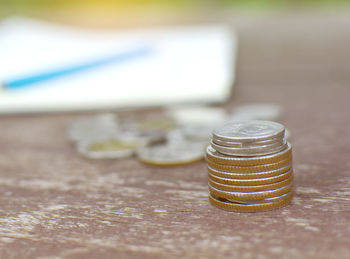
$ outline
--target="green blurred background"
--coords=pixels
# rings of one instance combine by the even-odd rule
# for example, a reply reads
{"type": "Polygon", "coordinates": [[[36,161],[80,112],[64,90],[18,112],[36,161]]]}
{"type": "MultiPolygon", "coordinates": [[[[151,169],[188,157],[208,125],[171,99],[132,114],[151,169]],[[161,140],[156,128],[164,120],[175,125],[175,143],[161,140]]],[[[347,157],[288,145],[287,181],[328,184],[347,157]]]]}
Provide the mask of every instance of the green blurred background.
{"type": "Polygon", "coordinates": [[[23,15],[61,22],[73,23],[87,25],[107,25],[111,24],[132,25],[137,25],[141,24],[145,21],[152,24],[152,22],[181,21],[185,22],[191,20],[195,20],[199,17],[203,17],[207,20],[211,17],[215,20],[220,20],[220,17],[228,17],[238,14],[255,14],[294,12],[304,11],[311,12],[325,12],[342,11],[350,7],[350,0],[238,0],[129,0],[131,1],[123,0],[0,0],[0,19],[12,15],[23,15]]]}
{"type": "Polygon", "coordinates": [[[1,0],[0,3],[1,13],[16,12],[26,12],[38,9],[46,8],[63,9],[75,7],[99,7],[108,9],[111,8],[141,8],[156,7],[190,9],[195,8],[202,9],[214,7],[221,8],[231,8],[259,10],[263,11],[267,10],[286,9],[294,8],[293,9],[315,8],[320,9],[327,8],[342,8],[350,5],[349,0],[134,0],[130,1],[122,0],[1,0]]]}

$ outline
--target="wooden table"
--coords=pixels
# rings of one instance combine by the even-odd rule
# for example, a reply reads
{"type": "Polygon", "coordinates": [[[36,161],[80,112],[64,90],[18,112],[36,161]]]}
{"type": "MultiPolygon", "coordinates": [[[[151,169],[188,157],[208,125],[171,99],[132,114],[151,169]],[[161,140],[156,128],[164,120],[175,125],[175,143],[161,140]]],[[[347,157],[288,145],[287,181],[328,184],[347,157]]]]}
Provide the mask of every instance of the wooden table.
{"type": "Polygon", "coordinates": [[[291,205],[281,209],[260,213],[230,213],[211,206],[208,201],[205,161],[187,166],[161,168],[143,165],[133,158],[109,161],[94,161],[80,158],[65,138],[65,129],[68,122],[77,115],[69,114],[21,116],[2,116],[0,122],[0,258],[184,258],[349,258],[350,254],[350,94],[350,15],[345,13],[330,15],[306,15],[288,14],[271,17],[254,17],[228,18],[239,32],[238,80],[231,99],[224,107],[228,109],[247,103],[258,102],[270,102],[279,104],[286,110],[282,121],[290,131],[294,154],[295,196],[291,205]]]}

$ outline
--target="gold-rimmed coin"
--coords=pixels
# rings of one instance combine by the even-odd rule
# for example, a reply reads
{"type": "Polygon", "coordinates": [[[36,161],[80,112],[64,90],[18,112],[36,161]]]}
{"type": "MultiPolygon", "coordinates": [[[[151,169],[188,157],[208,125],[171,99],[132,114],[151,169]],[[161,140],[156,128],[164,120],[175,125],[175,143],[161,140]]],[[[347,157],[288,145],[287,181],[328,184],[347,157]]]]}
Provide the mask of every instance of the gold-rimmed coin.
{"type": "Polygon", "coordinates": [[[216,182],[217,183],[226,184],[224,185],[247,186],[252,186],[270,184],[274,183],[279,182],[286,179],[292,175],[292,170],[290,170],[282,174],[275,176],[266,178],[254,179],[248,179],[250,180],[244,179],[245,180],[239,179],[229,179],[212,175],[209,171],[208,174],[208,178],[216,182]]]}
{"type": "Polygon", "coordinates": [[[264,165],[270,163],[276,163],[282,160],[289,159],[291,159],[292,154],[291,153],[291,146],[287,141],[287,145],[285,149],[279,152],[273,154],[261,156],[249,157],[241,157],[229,156],[222,154],[221,154],[214,149],[210,146],[209,145],[207,149],[206,156],[207,160],[214,162],[218,164],[235,166],[239,166],[264,165]]]}
{"type": "Polygon", "coordinates": [[[247,201],[260,200],[273,197],[279,196],[289,192],[292,191],[293,185],[292,183],[289,184],[285,186],[272,190],[261,191],[253,192],[236,192],[226,191],[220,190],[210,185],[210,182],[208,185],[209,192],[215,195],[215,196],[227,199],[231,199],[243,201],[247,201]]]}
{"type": "Polygon", "coordinates": [[[273,170],[258,172],[229,172],[217,170],[208,166],[207,167],[208,172],[209,172],[213,175],[220,177],[231,179],[255,179],[266,178],[276,176],[284,173],[290,170],[291,168],[291,163],[287,164],[287,165],[277,169],[273,170]]]}
{"type": "Polygon", "coordinates": [[[291,176],[286,179],[276,183],[260,185],[252,186],[239,186],[223,184],[216,182],[211,179],[208,179],[209,184],[214,187],[220,190],[230,191],[235,192],[252,192],[268,190],[273,190],[284,186],[287,185],[292,182],[293,178],[293,176],[291,176]]]}
{"type": "Polygon", "coordinates": [[[231,172],[239,172],[252,173],[261,172],[280,169],[280,168],[285,166],[291,164],[291,158],[279,161],[280,162],[275,162],[275,163],[251,166],[235,166],[219,164],[211,161],[207,158],[207,162],[208,166],[212,168],[220,171],[231,172]]]}
{"type": "MultiPolygon", "coordinates": [[[[224,199],[227,200],[229,202],[241,204],[262,204],[272,202],[276,202],[285,199],[289,194],[289,192],[286,193],[279,196],[273,197],[272,197],[264,199],[251,201],[243,201],[232,199],[224,199]]],[[[222,199],[219,197],[218,197],[218,198],[222,199]]]]}
{"type": "Polygon", "coordinates": [[[261,204],[238,204],[227,201],[221,201],[219,198],[215,197],[211,194],[209,195],[209,199],[212,204],[222,209],[229,210],[227,211],[246,212],[250,212],[265,211],[274,209],[285,206],[286,205],[290,203],[293,196],[293,193],[288,194],[285,199],[280,200],[276,202],[273,202],[261,204]]]}

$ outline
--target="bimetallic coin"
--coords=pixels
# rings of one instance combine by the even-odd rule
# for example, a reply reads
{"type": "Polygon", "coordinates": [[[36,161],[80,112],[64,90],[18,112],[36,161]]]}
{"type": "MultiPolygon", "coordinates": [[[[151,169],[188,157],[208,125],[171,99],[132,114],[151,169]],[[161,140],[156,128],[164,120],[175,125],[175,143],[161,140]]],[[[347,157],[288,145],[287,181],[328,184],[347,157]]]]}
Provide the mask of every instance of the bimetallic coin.
{"type": "Polygon", "coordinates": [[[211,179],[208,179],[209,184],[214,187],[220,190],[236,192],[254,192],[268,190],[273,190],[284,186],[287,185],[293,181],[293,176],[291,175],[286,179],[276,183],[252,186],[244,186],[230,185],[218,183],[211,179]]]}
{"type": "Polygon", "coordinates": [[[207,169],[209,173],[215,176],[224,178],[229,179],[257,179],[273,177],[288,172],[291,168],[291,163],[287,164],[287,165],[277,169],[266,171],[268,170],[264,170],[261,172],[231,172],[218,170],[213,168],[207,165],[207,169]]]}
{"type": "Polygon", "coordinates": [[[123,158],[131,156],[135,153],[135,150],[141,146],[140,143],[134,142],[130,142],[113,139],[111,140],[88,141],[84,141],[77,143],[77,151],[82,155],[88,158],[97,159],[106,159],[119,158],[123,158]]]}
{"type": "Polygon", "coordinates": [[[251,186],[269,184],[279,182],[288,178],[292,175],[292,170],[290,170],[286,172],[276,176],[266,178],[252,179],[229,179],[221,177],[219,177],[208,172],[208,178],[218,183],[221,183],[227,185],[251,186]]]}
{"type": "Polygon", "coordinates": [[[288,194],[289,195],[291,194],[289,192],[282,195],[274,197],[272,197],[264,199],[251,201],[243,201],[231,199],[223,199],[219,197],[218,197],[220,201],[222,199],[224,201],[241,204],[263,204],[271,202],[276,202],[284,199],[287,198],[288,194]]]}
{"type": "Polygon", "coordinates": [[[139,161],[148,164],[162,166],[166,166],[183,165],[199,161],[203,159],[204,157],[203,149],[202,145],[195,144],[191,143],[181,143],[181,142],[177,144],[152,146],[143,148],[138,150],[137,154],[139,161]]]}
{"type": "Polygon", "coordinates": [[[206,160],[209,167],[214,169],[216,170],[228,172],[233,173],[255,173],[267,171],[272,170],[276,170],[288,165],[292,164],[292,160],[291,158],[282,160],[278,162],[274,163],[257,165],[245,166],[233,166],[229,165],[227,166],[222,164],[218,164],[209,160],[207,156],[206,160]]]}
{"type": "Polygon", "coordinates": [[[213,131],[213,139],[219,139],[224,141],[239,142],[243,142],[247,141],[251,142],[252,140],[257,141],[266,140],[282,136],[283,139],[285,129],[284,126],[278,123],[269,121],[264,121],[255,120],[251,121],[238,121],[233,123],[227,124],[224,126],[213,131]]]}
{"type": "Polygon", "coordinates": [[[287,147],[287,143],[286,142],[282,143],[282,146],[279,142],[274,144],[255,147],[238,148],[221,146],[211,142],[211,146],[218,152],[229,156],[238,156],[242,157],[251,156],[257,157],[256,156],[266,155],[278,152],[286,148],[287,147]]]}
{"type": "Polygon", "coordinates": [[[210,146],[207,147],[207,149],[206,156],[208,160],[214,162],[218,164],[227,165],[238,166],[261,165],[262,165],[270,163],[274,163],[287,159],[291,159],[291,146],[287,141],[287,145],[285,149],[273,154],[251,157],[240,157],[228,156],[221,154],[214,149],[210,146]]]}
{"type": "Polygon", "coordinates": [[[218,198],[214,196],[211,194],[209,195],[209,199],[212,204],[218,207],[229,211],[244,212],[249,212],[266,211],[282,207],[288,204],[289,204],[292,199],[294,193],[290,193],[283,199],[275,202],[271,202],[262,204],[238,204],[227,201],[222,201],[218,198]]]}
{"type": "Polygon", "coordinates": [[[218,197],[243,201],[248,201],[259,200],[278,196],[282,195],[291,191],[293,187],[292,183],[273,190],[269,190],[253,192],[237,192],[227,191],[221,190],[210,185],[210,183],[208,184],[209,192],[211,193],[218,197]]]}

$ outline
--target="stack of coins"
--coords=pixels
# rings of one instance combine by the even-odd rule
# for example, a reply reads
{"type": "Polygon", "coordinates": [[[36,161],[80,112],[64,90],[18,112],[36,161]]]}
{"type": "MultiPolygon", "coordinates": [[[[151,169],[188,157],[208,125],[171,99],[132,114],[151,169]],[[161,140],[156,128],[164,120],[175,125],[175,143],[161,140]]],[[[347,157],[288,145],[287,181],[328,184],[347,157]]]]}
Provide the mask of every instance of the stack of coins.
{"type": "Polygon", "coordinates": [[[291,201],[293,195],[292,190],[293,181],[291,145],[285,140],[285,129],[283,125],[275,122],[253,120],[255,121],[239,121],[231,123],[213,131],[212,140],[207,149],[206,156],[208,173],[209,199],[212,204],[226,210],[242,212],[250,212],[270,210],[281,207],[287,204],[291,201]]]}

